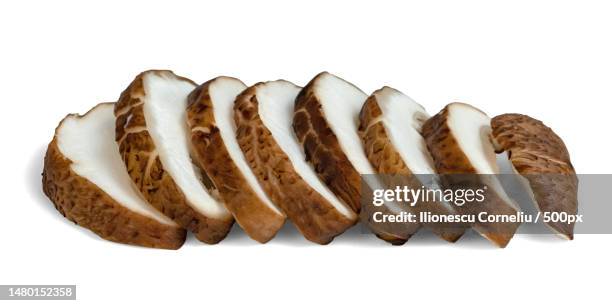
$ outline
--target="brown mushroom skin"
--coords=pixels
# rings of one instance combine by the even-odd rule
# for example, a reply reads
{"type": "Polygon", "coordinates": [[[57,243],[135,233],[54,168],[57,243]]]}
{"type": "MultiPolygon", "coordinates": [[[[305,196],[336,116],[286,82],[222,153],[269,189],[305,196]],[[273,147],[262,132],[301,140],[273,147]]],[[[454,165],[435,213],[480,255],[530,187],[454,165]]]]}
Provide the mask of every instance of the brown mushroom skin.
{"type": "MultiPolygon", "coordinates": [[[[359,131],[368,159],[386,186],[393,188],[396,186],[408,186],[412,189],[420,189],[423,185],[413,174],[404,162],[402,158],[390,140],[383,122],[379,120],[383,115],[375,94],[371,94],[367,99],[360,113],[360,122],[359,131]]],[[[464,234],[464,227],[458,227],[454,225],[438,224],[426,224],[434,233],[443,239],[450,242],[455,242],[464,234]]],[[[423,202],[409,209],[418,214],[421,211],[427,211],[437,214],[448,214],[453,212],[447,211],[443,208],[441,203],[435,202],[423,202]]],[[[380,210],[382,206],[375,209],[380,210]]],[[[367,209],[362,206],[362,210],[367,209]]]]}
{"type": "Polygon", "coordinates": [[[44,161],[44,166],[42,176],[42,183],[43,191],[62,215],[71,221],[90,230],[102,238],[111,241],[125,244],[164,249],[179,249],[185,241],[186,232],[180,227],[163,224],[146,216],[141,215],[130,210],[120,204],[93,183],[75,173],[71,168],[72,162],[61,153],[57,143],[57,137],[54,137],[48,146],[44,161]]]}
{"type": "MultiPolygon", "coordinates": [[[[233,219],[229,213],[227,218],[221,219],[210,218],[192,208],[189,204],[186,197],[170,176],[164,169],[146,125],[143,108],[145,93],[143,82],[144,73],[172,74],[172,71],[155,70],[142,72],[134,80],[122,93],[115,106],[116,126],[116,139],[118,143],[120,152],[132,180],[148,202],[161,212],[189,231],[193,232],[197,239],[208,244],[215,244],[222,240],[228,233],[233,223],[233,219]]],[[[181,77],[177,77],[189,82],[194,82],[181,77]]]]}
{"type": "MultiPolygon", "coordinates": [[[[365,151],[368,159],[376,171],[376,173],[382,174],[380,177],[386,186],[392,186],[396,182],[392,182],[395,178],[399,179],[401,175],[408,177],[409,171],[396,151],[388,146],[391,143],[379,137],[386,137],[386,132],[382,123],[373,123],[383,114],[375,98],[372,94],[366,101],[360,113],[360,124],[358,132],[363,142],[365,151]]],[[[391,210],[385,205],[380,206],[366,205],[362,205],[360,215],[361,221],[365,224],[375,233],[377,237],[394,245],[401,245],[411,238],[420,228],[422,224],[416,223],[380,223],[374,222],[372,218],[375,212],[379,212],[385,215],[393,214],[391,210]]],[[[366,184],[362,184],[362,190],[366,193],[371,192],[366,184]]],[[[406,183],[411,184],[416,182],[411,181],[406,183]]]]}
{"type": "Polygon", "coordinates": [[[314,87],[318,77],[326,72],[318,75],[303,88],[296,98],[293,125],[294,131],[304,149],[306,160],[312,164],[316,172],[321,179],[330,189],[334,193],[352,208],[354,212],[359,213],[360,209],[361,179],[360,175],[353,166],[343,151],[335,134],[330,127],[323,113],[320,102],[314,91],[314,87]]]}
{"type": "MultiPolygon", "coordinates": [[[[474,189],[487,187],[486,175],[478,175],[477,171],[463,152],[447,123],[449,113],[448,106],[425,122],[422,128],[422,134],[433,159],[436,170],[440,175],[442,183],[445,187],[453,189],[460,188],[467,188],[474,189]]],[[[513,215],[517,213],[516,209],[508,205],[494,192],[494,188],[488,187],[485,196],[486,200],[477,206],[468,204],[457,208],[458,212],[464,214],[477,214],[482,211],[499,215],[513,215]]],[[[498,223],[489,223],[477,222],[470,225],[499,247],[505,247],[509,242],[520,225],[518,222],[498,223]]]]}
{"type": "MultiPolygon", "coordinates": [[[[578,201],[577,196],[578,180],[567,149],[563,141],[554,131],[538,120],[525,115],[517,114],[503,114],[493,118],[491,122],[493,139],[499,152],[506,151],[512,164],[518,173],[527,179],[531,188],[539,210],[543,212],[557,212],[575,215],[578,210],[578,201]]],[[[571,240],[573,236],[574,223],[560,222],[550,222],[545,223],[555,231],[571,240]]]]}
{"type": "Polygon", "coordinates": [[[272,239],[285,222],[285,217],[267,206],[252,189],[232,159],[225,145],[220,132],[216,124],[213,108],[213,104],[209,92],[209,85],[217,79],[213,79],[199,86],[189,95],[187,113],[189,125],[191,129],[191,137],[195,152],[195,160],[205,171],[216,187],[227,208],[232,214],[237,222],[251,238],[259,242],[264,243],[272,239]]]}
{"type": "Polygon", "coordinates": [[[306,239],[319,244],[328,244],[337,236],[353,225],[356,220],[350,220],[335,209],[328,201],[305,182],[294,169],[292,163],[282,149],[278,146],[271,133],[262,121],[258,113],[259,105],[256,94],[257,87],[263,83],[259,83],[248,88],[237,97],[234,108],[238,142],[250,166],[266,193],[287,215],[306,239]]]}
{"type": "Polygon", "coordinates": [[[447,124],[448,108],[446,107],[441,111],[425,122],[422,128],[422,133],[429,151],[432,156],[436,170],[441,174],[462,174],[477,173],[476,169],[473,168],[467,156],[463,153],[450,129],[447,124]]]}

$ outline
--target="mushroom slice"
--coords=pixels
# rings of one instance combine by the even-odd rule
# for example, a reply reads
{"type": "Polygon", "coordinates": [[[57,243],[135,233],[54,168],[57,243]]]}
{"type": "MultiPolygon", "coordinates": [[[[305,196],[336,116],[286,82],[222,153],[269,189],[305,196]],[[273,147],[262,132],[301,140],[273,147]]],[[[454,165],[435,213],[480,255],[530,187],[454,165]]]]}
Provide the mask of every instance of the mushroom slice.
{"type": "MultiPolygon", "coordinates": [[[[576,215],[578,203],[577,196],[578,180],[565,145],[561,138],[540,121],[525,115],[517,114],[504,114],[493,118],[491,122],[493,139],[498,152],[506,151],[515,171],[526,179],[531,192],[539,210],[543,212],[555,212],[576,215]]],[[[574,222],[552,222],[545,223],[555,232],[567,239],[573,239],[574,222]]]]}
{"type": "Polygon", "coordinates": [[[225,77],[218,77],[203,84],[195,89],[189,96],[187,115],[191,133],[191,140],[195,149],[195,159],[208,175],[216,187],[227,208],[232,214],[237,222],[251,238],[263,243],[269,241],[283,225],[285,220],[284,214],[273,204],[259,184],[256,177],[251,170],[244,156],[236,139],[236,131],[233,108],[235,99],[246,87],[239,79],[225,77]]]}
{"type": "Polygon", "coordinates": [[[140,73],[121,95],[115,107],[116,125],[116,138],[120,152],[131,178],[148,202],[183,227],[193,232],[197,239],[206,243],[217,243],[225,237],[233,224],[233,219],[231,215],[220,202],[209,194],[204,183],[208,179],[192,161],[190,155],[192,148],[186,114],[188,95],[196,86],[193,82],[185,78],[177,76],[170,71],[151,70],[140,73]]]}
{"type": "MultiPolygon", "coordinates": [[[[368,195],[371,191],[384,188],[382,182],[375,176],[376,172],[366,156],[362,142],[358,132],[360,111],[367,98],[366,94],[352,84],[338,77],[326,72],[322,72],[312,79],[307,86],[302,89],[295,102],[295,112],[293,120],[293,127],[306,155],[307,161],[311,163],[319,176],[332,191],[356,212],[360,212],[362,195],[368,195]],[[365,175],[363,185],[360,174],[365,175]]],[[[394,244],[400,244],[404,242],[419,229],[420,225],[416,223],[377,223],[372,220],[373,213],[394,214],[400,213],[402,208],[392,203],[375,208],[371,205],[366,205],[360,215],[362,219],[378,237],[394,244]]]]}
{"type": "Polygon", "coordinates": [[[82,116],[74,114],[69,115],[62,120],[56,129],[54,138],[49,145],[45,157],[42,182],[44,191],[54,204],[57,210],[68,219],[79,225],[89,229],[104,239],[121,243],[157,248],[176,249],[181,247],[185,239],[185,231],[175,223],[148,204],[134,188],[121,159],[114,137],[115,118],[113,114],[113,103],[101,103],[82,116]]]}
{"type": "MultiPolygon", "coordinates": [[[[490,119],[485,113],[470,105],[462,103],[451,103],[424,124],[422,130],[428,149],[432,155],[437,172],[441,175],[443,185],[450,189],[465,188],[486,188],[485,198],[482,203],[469,203],[457,208],[461,212],[476,215],[480,212],[496,215],[516,215],[520,210],[517,204],[508,197],[499,181],[495,176],[499,171],[496,161],[496,155],[490,139],[491,133],[490,119]]],[[[501,247],[505,247],[513,236],[520,223],[516,222],[481,222],[477,221],[471,226],[484,237],[501,247]]]]}
{"type": "Polygon", "coordinates": [[[290,82],[280,80],[263,83],[259,83],[247,89],[237,97],[234,107],[238,142],[250,166],[262,186],[273,202],[278,204],[306,239],[321,244],[326,244],[354,224],[357,218],[356,214],[330,191],[325,186],[306,162],[301,147],[291,129],[295,98],[301,89],[290,82]]]}
{"type": "Polygon", "coordinates": [[[360,209],[360,187],[361,183],[360,174],[371,174],[375,173],[366,156],[357,130],[359,125],[359,114],[367,95],[354,85],[327,72],[323,72],[314,77],[302,90],[296,99],[293,127],[298,138],[303,147],[307,159],[314,167],[317,173],[333,192],[352,208],[357,213],[360,209]]]}
{"type": "MultiPolygon", "coordinates": [[[[430,116],[422,106],[398,90],[385,86],[372,94],[366,101],[361,111],[359,131],[364,145],[366,154],[371,164],[390,188],[397,186],[407,186],[414,190],[425,188],[439,188],[438,180],[430,153],[420,132],[423,124],[430,116]]],[[[455,207],[447,202],[431,200],[432,201],[422,201],[407,209],[413,213],[428,212],[440,215],[455,214],[455,207]]],[[[433,230],[437,235],[450,242],[454,242],[462,236],[465,228],[453,224],[433,223],[423,224],[433,230]]]]}

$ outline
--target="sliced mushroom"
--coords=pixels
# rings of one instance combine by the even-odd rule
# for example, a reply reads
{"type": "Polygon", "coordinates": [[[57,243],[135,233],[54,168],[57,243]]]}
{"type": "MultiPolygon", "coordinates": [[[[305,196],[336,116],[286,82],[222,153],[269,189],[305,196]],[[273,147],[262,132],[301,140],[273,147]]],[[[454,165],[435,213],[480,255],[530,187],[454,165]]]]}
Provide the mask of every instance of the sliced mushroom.
{"type": "Polygon", "coordinates": [[[366,156],[357,131],[359,123],[359,112],[368,96],[354,85],[327,72],[322,72],[315,77],[302,90],[296,99],[293,127],[298,138],[303,147],[308,161],[313,164],[316,171],[330,189],[356,212],[360,211],[360,174],[371,174],[375,173],[366,156]]]}
{"type": "Polygon", "coordinates": [[[140,73],[121,95],[115,107],[116,125],[116,139],[123,160],[133,181],[149,203],[183,227],[193,232],[198,240],[208,243],[217,243],[227,235],[233,223],[232,216],[219,201],[211,196],[203,182],[207,182],[206,176],[192,162],[190,155],[192,148],[186,114],[188,94],[197,87],[193,82],[185,78],[177,76],[170,71],[153,70],[140,73]]]}
{"type": "Polygon", "coordinates": [[[113,114],[113,103],[103,103],[96,106],[82,116],[72,114],[63,119],[55,131],[55,135],[48,147],[44,162],[43,177],[43,189],[60,213],[70,220],[92,231],[104,239],[121,243],[158,248],[179,249],[185,240],[185,231],[146,202],[134,187],[120,157],[114,138],[115,118],[113,114]]]}
{"type": "Polygon", "coordinates": [[[205,83],[198,87],[189,95],[188,120],[191,130],[191,139],[195,149],[194,157],[205,171],[216,187],[227,208],[232,214],[237,222],[251,238],[263,243],[269,241],[284,224],[285,216],[272,202],[259,184],[256,177],[251,170],[237,141],[233,107],[236,96],[246,89],[246,85],[236,78],[219,77],[205,83]]]}
{"type": "Polygon", "coordinates": [[[237,97],[234,108],[238,142],[251,168],[266,192],[275,204],[276,202],[307,240],[325,245],[355,223],[357,217],[355,213],[329,190],[325,186],[306,162],[301,147],[291,129],[291,125],[295,98],[301,89],[288,81],[279,80],[271,82],[259,83],[247,89],[237,97]]]}
{"type": "MultiPolygon", "coordinates": [[[[370,194],[372,190],[384,189],[382,183],[374,176],[375,172],[366,155],[358,132],[360,111],[367,98],[366,94],[352,84],[327,72],[323,72],[311,80],[307,86],[302,89],[295,102],[295,113],[293,121],[293,127],[306,155],[306,159],[311,163],[319,176],[331,190],[356,212],[360,212],[362,195],[370,194]],[[363,184],[360,175],[365,175],[363,184]]],[[[404,242],[421,226],[417,223],[377,223],[372,220],[374,205],[367,205],[360,215],[362,219],[378,237],[394,244],[400,244],[404,242]]],[[[396,214],[401,212],[403,207],[390,203],[381,207],[377,207],[376,211],[386,214],[396,214]]]]}
{"type": "MultiPolygon", "coordinates": [[[[396,186],[407,186],[414,190],[419,190],[423,188],[439,188],[437,175],[434,169],[433,161],[425,143],[424,139],[420,133],[423,123],[430,117],[422,106],[398,90],[388,87],[383,87],[372,94],[363,106],[360,116],[360,132],[368,159],[388,187],[392,189],[396,186]]],[[[456,214],[454,205],[445,202],[432,199],[428,201],[421,201],[412,206],[406,206],[407,210],[416,214],[424,212],[440,215],[456,214]]],[[[460,238],[464,231],[463,227],[451,224],[441,223],[426,223],[425,225],[445,240],[454,242],[460,238]]]]}
{"type": "MultiPolygon", "coordinates": [[[[457,209],[461,212],[473,215],[483,212],[492,215],[516,215],[520,210],[517,204],[509,198],[495,175],[499,173],[494,149],[490,139],[491,134],[490,119],[485,113],[470,105],[462,103],[451,103],[424,124],[422,130],[428,149],[432,155],[437,172],[441,175],[443,185],[450,189],[465,188],[475,189],[487,187],[484,202],[480,203],[469,203],[457,209]]],[[[500,247],[505,247],[513,236],[520,223],[516,222],[481,222],[476,221],[472,226],[480,234],[500,247]]]]}
{"type": "MultiPolygon", "coordinates": [[[[562,139],[551,129],[538,120],[525,115],[517,114],[504,114],[493,118],[491,122],[493,139],[498,152],[506,151],[515,171],[526,179],[531,192],[540,212],[555,212],[576,215],[578,203],[577,197],[578,179],[570,160],[569,154],[562,139]]],[[[551,222],[545,223],[554,231],[563,237],[572,240],[573,235],[574,222],[551,222]]]]}

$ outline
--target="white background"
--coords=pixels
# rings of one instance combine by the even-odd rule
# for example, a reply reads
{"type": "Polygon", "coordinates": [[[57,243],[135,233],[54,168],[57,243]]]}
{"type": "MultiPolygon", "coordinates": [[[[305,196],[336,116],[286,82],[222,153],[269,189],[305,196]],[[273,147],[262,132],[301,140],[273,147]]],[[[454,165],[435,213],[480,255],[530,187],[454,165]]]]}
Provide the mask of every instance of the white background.
{"type": "Polygon", "coordinates": [[[59,120],[71,112],[84,112],[100,101],[114,101],[137,73],[150,68],[169,68],[200,83],[218,75],[237,76],[247,83],[282,78],[304,85],[315,74],[325,69],[347,79],[368,93],[384,85],[395,86],[421,103],[433,114],[451,101],[466,101],[493,115],[509,112],[525,113],[541,119],[565,139],[578,173],[611,173],[610,106],[612,102],[612,8],[608,1],[423,1],[418,4],[407,1],[242,1],[187,2],[69,1],[3,1],[0,5],[0,91],[2,147],[0,154],[2,202],[0,206],[0,284],[77,284],[78,301],[89,306],[149,302],[178,306],[182,303],[205,305],[239,304],[330,305],[477,304],[514,305],[538,303],[579,305],[587,301],[610,302],[609,275],[612,237],[607,235],[579,235],[570,243],[553,237],[517,236],[506,249],[498,249],[473,233],[452,246],[423,231],[402,247],[393,247],[355,228],[325,247],[308,243],[289,227],[267,245],[256,244],[236,227],[227,239],[214,247],[201,244],[191,238],[180,251],[154,250],[109,243],[63,219],[41,192],[40,175],[44,151],[59,120]]]}

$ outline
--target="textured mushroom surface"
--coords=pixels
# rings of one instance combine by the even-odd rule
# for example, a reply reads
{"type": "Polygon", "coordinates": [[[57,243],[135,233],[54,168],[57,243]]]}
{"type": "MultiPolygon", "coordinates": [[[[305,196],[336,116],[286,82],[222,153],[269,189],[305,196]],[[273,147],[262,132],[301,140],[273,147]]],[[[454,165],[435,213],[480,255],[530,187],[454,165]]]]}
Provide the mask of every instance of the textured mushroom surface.
{"type": "MultiPolygon", "coordinates": [[[[516,172],[526,178],[539,210],[543,212],[556,212],[576,215],[578,208],[577,192],[578,186],[578,179],[571,163],[568,151],[562,139],[551,129],[538,120],[525,115],[517,114],[504,114],[493,118],[491,122],[493,139],[498,152],[506,151],[516,172]]],[[[546,224],[555,232],[568,239],[573,239],[574,222],[550,222],[546,224]]]]}
{"type": "Polygon", "coordinates": [[[45,157],[43,173],[43,190],[53,203],[58,211],[67,218],[79,225],[89,229],[104,239],[121,243],[158,248],[179,249],[185,240],[185,231],[174,222],[149,205],[134,188],[122,161],[114,138],[115,118],[113,114],[113,103],[101,103],[82,116],[71,114],[61,121],[49,146],[45,157]]]}
{"type": "Polygon", "coordinates": [[[235,78],[219,77],[202,84],[189,95],[188,110],[188,120],[191,131],[191,138],[195,151],[194,157],[205,171],[216,187],[227,208],[232,214],[237,222],[251,238],[263,243],[269,241],[284,224],[285,216],[272,202],[266,194],[249,166],[236,138],[236,130],[233,107],[236,96],[247,88],[242,82],[235,78]]]}
{"type": "Polygon", "coordinates": [[[251,168],[268,195],[286,214],[306,239],[321,244],[326,244],[355,223],[358,216],[323,184],[306,161],[300,145],[291,128],[294,100],[301,88],[289,82],[280,80],[271,82],[259,83],[249,88],[239,95],[234,106],[238,142],[251,168]]]}
{"type": "Polygon", "coordinates": [[[196,86],[193,82],[185,78],[177,76],[170,71],[151,70],[140,73],[121,95],[115,107],[116,125],[116,140],[119,145],[119,150],[132,180],[148,202],[183,227],[193,232],[198,240],[208,243],[217,243],[227,235],[233,223],[233,218],[221,202],[211,195],[204,184],[207,180],[207,176],[191,161],[192,148],[187,120],[187,97],[196,86]]]}
{"type": "MultiPolygon", "coordinates": [[[[331,190],[356,212],[361,212],[361,201],[375,190],[385,188],[377,176],[365,153],[359,132],[359,114],[368,96],[354,85],[330,73],[324,72],[317,75],[301,91],[296,99],[293,127],[306,155],[307,160],[311,163],[319,176],[331,190]]],[[[380,238],[395,244],[401,244],[411,237],[420,228],[420,224],[416,223],[374,222],[372,218],[374,213],[379,212],[386,215],[401,213],[402,208],[395,203],[387,203],[379,208],[368,204],[360,214],[362,221],[380,238]]]]}
{"type": "Polygon", "coordinates": [[[317,75],[301,91],[296,99],[293,127],[306,155],[307,160],[313,165],[317,173],[330,189],[356,212],[360,210],[360,195],[361,183],[360,174],[371,174],[375,173],[366,156],[357,130],[359,123],[359,114],[367,95],[354,85],[326,71],[317,75]]]}
{"type": "MultiPolygon", "coordinates": [[[[424,187],[429,188],[439,188],[432,158],[427,149],[424,139],[420,133],[423,123],[430,117],[422,106],[398,90],[388,87],[383,87],[372,94],[363,106],[360,116],[360,132],[368,159],[388,188],[392,189],[396,186],[407,186],[414,190],[418,190],[424,187]]],[[[416,203],[412,208],[408,205],[404,206],[406,210],[416,214],[424,212],[440,215],[455,214],[455,208],[452,204],[433,200],[427,202],[423,201],[416,203]]],[[[450,224],[434,223],[424,224],[445,240],[453,242],[460,238],[464,231],[463,227],[450,224]]]]}
{"type": "MultiPolygon", "coordinates": [[[[441,176],[442,183],[448,188],[487,188],[484,203],[470,203],[456,209],[460,212],[470,214],[476,214],[480,212],[496,215],[515,215],[520,210],[517,204],[508,197],[499,181],[495,176],[499,171],[496,161],[496,153],[490,140],[491,134],[490,118],[483,112],[470,105],[462,103],[451,103],[436,115],[427,120],[423,126],[422,130],[428,149],[432,155],[436,170],[441,176]]],[[[516,222],[476,222],[471,226],[480,234],[500,247],[505,247],[513,236],[520,223],[516,222]]]]}

